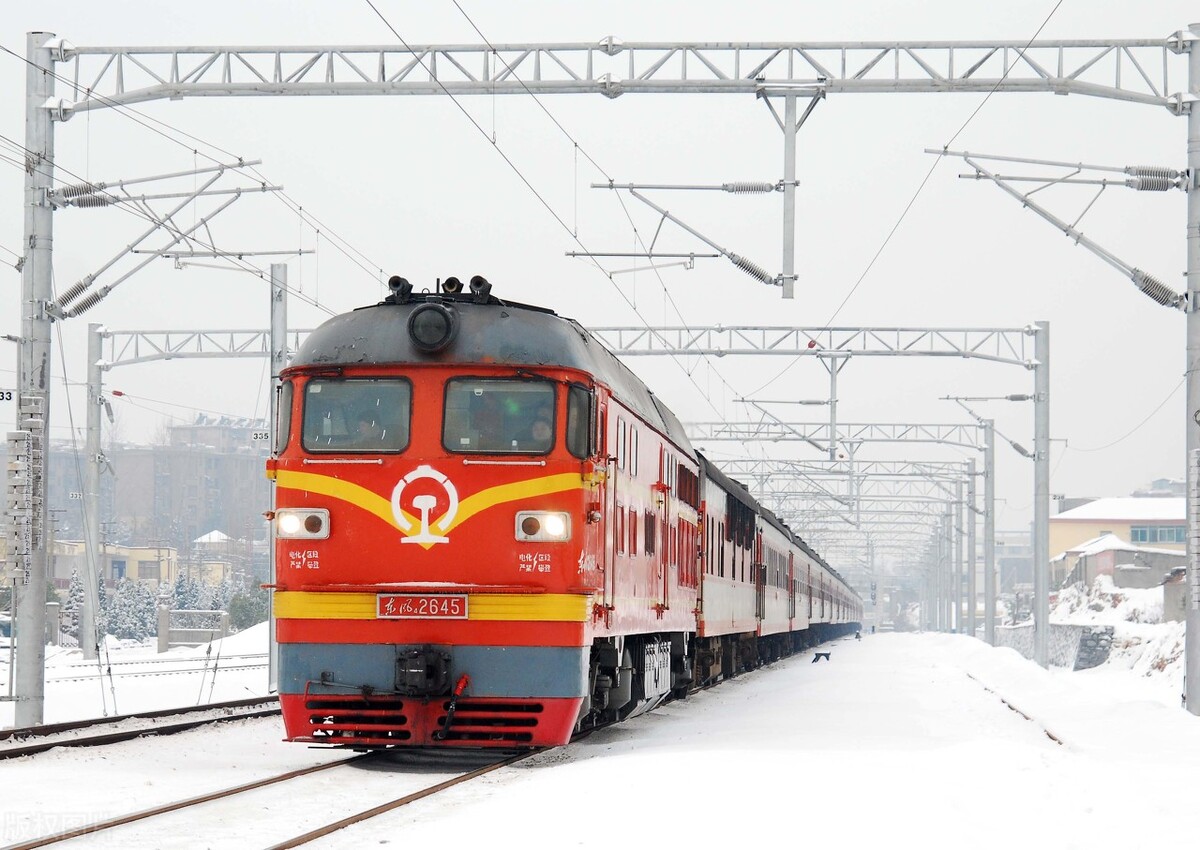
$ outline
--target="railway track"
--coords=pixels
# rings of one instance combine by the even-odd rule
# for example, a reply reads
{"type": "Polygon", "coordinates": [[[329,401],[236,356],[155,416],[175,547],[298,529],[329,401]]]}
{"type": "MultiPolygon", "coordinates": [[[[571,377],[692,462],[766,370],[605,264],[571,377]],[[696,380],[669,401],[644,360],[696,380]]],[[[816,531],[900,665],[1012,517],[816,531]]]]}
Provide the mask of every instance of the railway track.
{"type": "MultiPolygon", "coordinates": [[[[52,846],[98,833],[141,824],[144,829],[149,822],[197,807],[216,804],[236,798],[238,810],[245,812],[245,797],[259,791],[321,773],[384,759],[390,751],[377,751],[332,762],[287,772],[216,791],[95,822],[83,826],[3,846],[0,850],[29,850],[52,846]]],[[[269,850],[283,850],[302,846],[346,827],[360,823],[457,786],[536,754],[541,750],[531,750],[506,756],[460,774],[390,799],[352,815],[313,828],[280,842],[267,845],[269,850]]],[[[207,823],[225,822],[218,812],[188,812],[188,823],[195,824],[200,817],[207,823]]],[[[119,832],[106,837],[130,847],[143,846],[159,846],[155,839],[148,845],[119,832]]],[[[246,847],[246,836],[241,836],[235,846],[246,847]]],[[[210,836],[204,835],[205,843],[211,845],[210,836]]],[[[325,793],[318,788],[313,794],[320,795],[325,793]]],[[[441,751],[439,755],[445,757],[447,752],[441,751]]]]}
{"type": "Polygon", "coordinates": [[[161,710],[103,718],[0,730],[0,760],[31,755],[59,747],[87,747],[126,741],[148,735],[169,735],[212,723],[277,715],[279,711],[277,697],[262,697],[183,708],[161,710]]]}

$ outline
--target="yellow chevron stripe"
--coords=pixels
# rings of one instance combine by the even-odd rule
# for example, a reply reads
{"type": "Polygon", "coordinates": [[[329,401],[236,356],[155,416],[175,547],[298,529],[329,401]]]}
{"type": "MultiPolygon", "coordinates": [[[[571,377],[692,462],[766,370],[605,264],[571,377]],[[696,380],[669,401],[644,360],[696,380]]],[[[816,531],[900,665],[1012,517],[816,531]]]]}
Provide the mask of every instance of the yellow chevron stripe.
{"type": "MultiPolygon", "coordinates": [[[[390,499],[381,496],[357,484],[321,474],[281,470],[277,474],[276,482],[278,487],[297,490],[301,490],[342,500],[361,508],[375,515],[393,527],[397,527],[392,511],[390,499]]],[[[404,512],[405,517],[411,522],[419,524],[419,519],[404,512]]]]}
{"type": "Polygon", "coordinates": [[[479,512],[498,504],[582,488],[582,475],[578,473],[564,473],[495,486],[479,492],[462,500],[454,520],[447,529],[447,533],[479,512]]]}
{"type": "MultiPolygon", "coordinates": [[[[487,621],[553,621],[582,622],[587,619],[587,596],[567,594],[468,594],[468,620],[487,621]]],[[[274,594],[274,614],[277,619],[318,619],[369,620],[376,619],[376,594],[370,593],[281,591],[274,594]]]]}
{"type": "MultiPolygon", "coordinates": [[[[402,536],[412,536],[420,532],[420,521],[405,510],[404,516],[412,525],[409,531],[400,530],[392,513],[390,500],[357,484],[321,474],[280,470],[277,475],[277,485],[283,488],[301,490],[342,500],[370,512],[401,532],[402,536]]],[[[498,504],[578,489],[584,487],[582,473],[573,472],[552,475],[494,486],[461,500],[455,518],[442,534],[446,534],[475,515],[498,504]]],[[[427,550],[437,544],[425,543],[420,545],[427,550]]],[[[433,524],[444,518],[444,513],[433,524]]]]}

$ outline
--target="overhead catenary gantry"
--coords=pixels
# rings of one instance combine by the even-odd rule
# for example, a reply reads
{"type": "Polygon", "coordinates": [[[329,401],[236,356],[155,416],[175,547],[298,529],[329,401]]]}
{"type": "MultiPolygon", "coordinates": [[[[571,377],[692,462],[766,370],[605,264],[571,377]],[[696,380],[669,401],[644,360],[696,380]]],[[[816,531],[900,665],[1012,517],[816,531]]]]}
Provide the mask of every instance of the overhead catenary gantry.
{"type": "MultiPolygon", "coordinates": [[[[623,356],[675,356],[688,354],[807,357],[949,357],[975,359],[1017,366],[1033,372],[1034,438],[1034,549],[1035,576],[1035,660],[1044,665],[1048,662],[1049,574],[1049,324],[1040,322],[1021,328],[821,328],[746,326],[599,327],[590,329],[606,346],[623,356]]],[[[985,510],[983,543],[985,566],[985,639],[994,642],[995,604],[993,511],[985,510]]],[[[986,435],[980,448],[984,455],[984,504],[994,504],[994,429],[989,421],[980,424],[986,435]]],[[[832,407],[828,436],[835,439],[824,447],[833,457],[838,428],[832,407]]],[[[762,428],[775,427],[777,438],[786,440],[784,423],[763,421],[762,428]]],[[[974,626],[974,606],[968,605],[968,626],[974,626]]],[[[973,540],[973,523],[968,524],[968,538],[973,540]]],[[[974,579],[974,569],[968,571],[971,585],[974,579]]],[[[819,450],[823,444],[809,440],[819,450]]]]}
{"type": "MultiPolygon", "coordinates": [[[[158,99],[202,96],[515,94],[592,93],[611,98],[634,93],[746,94],[784,102],[784,119],[771,107],[785,134],[785,177],[794,174],[796,100],[845,93],[1047,92],[1086,95],[1156,106],[1188,117],[1189,172],[1200,173],[1200,112],[1184,92],[1200,87],[1200,51],[1194,50],[1196,29],[1156,39],[1003,41],[628,43],[610,37],[595,43],[321,46],[77,47],[47,31],[27,34],[25,225],[22,265],[22,321],[18,362],[18,426],[30,447],[31,469],[15,486],[27,488],[29,499],[17,513],[24,523],[13,563],[25,579],[17,612],[27,634],[42,634],[45,618],[41,604],[46,578],[44,435],[50,411],[50,368],[53,208],[48,199],[55,182],[54,125],[80,112],[158,99]],[[1187,56],[1187,84],[1181,84],[1183,57],[1187,56]],[[61,69],[64,82],[62,97],[55,86],[61,69]]],[[[1193,304],[1200,289],[1200,200],[1191,192],[1188,215],[1189,341],[1189,411],[1200,409],[1200,376],[1191,364],[1200,361],[1200,321],[1193,304]]],[[[42,723],[44,648],[28,640],[17,651],[18,725],[42,723]]],[[[1188,708],[1200,714],[1200,564],[1188,566],[1192,598],[1188,613],[1188,708]]],[[[784,278],[794,237],[794,191],[785,193],[784,278]]],[[[1200,427],[1188,416],[1188,451],[1200,447],[1200,427]]],[[[1037,510],[1048,515],[1048,488],[1037,487],[1037,510]]]]}

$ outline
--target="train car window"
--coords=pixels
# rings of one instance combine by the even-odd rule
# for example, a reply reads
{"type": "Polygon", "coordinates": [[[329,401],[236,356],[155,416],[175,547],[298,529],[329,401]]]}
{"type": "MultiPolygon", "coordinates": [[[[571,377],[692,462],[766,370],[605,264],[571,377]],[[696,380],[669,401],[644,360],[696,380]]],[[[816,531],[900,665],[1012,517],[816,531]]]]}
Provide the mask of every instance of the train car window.
{"type": "Polygon", "coordinates": [[[654,555],[656,551],[656,524],[654,520],[654,516],[652,512],[647,511],[643,519],[644,527],[644,552],[648,555],[654,555]]]}
{"type": "Polygon", "coordinates": [[[629,429],[629,450],[628,448],[630,476],[636,478],[638,474],[638,431],[632,424],[629,429]]]}
{"type": "Polygon", "coordinates": [[[628,512],[629,538],[629,553],[631,557],[637,555],[637,535],[638,515],[631,507],[628,512]]]}
{"type": "Polygon", "coordinates": [[[543,380],[466,378],[447,380],[445,395],[445,414],[443,424],[443,446],[447,451],[459,453],[494,453],[547,454],[553,449],[555,428],[555,391],[553,382],[543,380]]]}
{"type": "Polygon", "coordinates": [[[358,453],[393,453],[403,451],[409,444],[411,409],[411,383],[404,379],[362,379],[320,378],[309,380],[305,386],[302,434],[303,449],[312,452],[358,453]]]}
{"type": "Polygon", "coordinates": [[[591,444],[591,436],[595,430],[592,423],[592,415],[595,408],[593,394],[584,387],[577,385],[571,385],[568,390],[567,423],[567,438],[566,443],[568,451],[575,457],[582,459],[589,457],[594,453],[594,448],[591,444]]]}
{"type": "Polygon", "coordinates": [[[616,550],[619,555],[625,552],[625,508],[621,505],[616,505],[616,523],[615,534],[616,550]]]}
{"type": "Polygon", "coordinates": [[[617,425],[617,467],[622,470],[625,468],[626,452],[626,426],[624,420],[618,416],[617,425]]]}
{"type": "Polygon", "coordinates": [[[289,380],[281,383],[277,388],[276,403],[275,442],[273,450],[277,455],[285,449],[289,439],[292,413],[293,393],[293,383],[289,380]]]}

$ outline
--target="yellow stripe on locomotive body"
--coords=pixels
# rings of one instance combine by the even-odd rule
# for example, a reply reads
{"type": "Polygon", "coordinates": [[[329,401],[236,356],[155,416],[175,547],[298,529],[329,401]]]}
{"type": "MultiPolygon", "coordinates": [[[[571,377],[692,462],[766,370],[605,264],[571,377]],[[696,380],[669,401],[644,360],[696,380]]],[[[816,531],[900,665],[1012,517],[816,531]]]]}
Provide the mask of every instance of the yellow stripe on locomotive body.
{"type": "MultiPolygon", "coordinates": [[[[466,620],[480,621],[577,622],[585,622],[590,616],[589,596],[580,594],[507,594],[469,593],[466,620]]],[[[274,594],[274,616],[278,619],[311,619],[372,620],[377,618],[377,593],[280,591],[274,594]]]]}
{"type": "MultiPolygon", "coordinates": [[[[375,492],[359,485],[329,475],[280,469],[275,476],[278,487],[331,497],[346,502],[369,512],[398,530],[405,537],[416,536],[421,530],[419,520],[406,511],[400,512],[410,525],[408,529],[401,528],[396,519],[391,501],[375,492]]],[[[475,515],[496,505],[553,494],[587,489],[581,472],[556,474],[497,485],[472,494],[461,501],[452,520],[443,527],[444,515],[433,522],[446,533],[456,528],[475,515]]],[[[434,544],[420,543],[427,551],[434,544]]]]}

